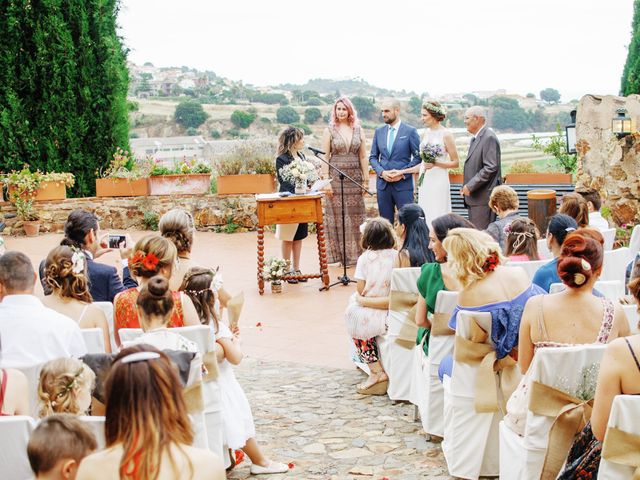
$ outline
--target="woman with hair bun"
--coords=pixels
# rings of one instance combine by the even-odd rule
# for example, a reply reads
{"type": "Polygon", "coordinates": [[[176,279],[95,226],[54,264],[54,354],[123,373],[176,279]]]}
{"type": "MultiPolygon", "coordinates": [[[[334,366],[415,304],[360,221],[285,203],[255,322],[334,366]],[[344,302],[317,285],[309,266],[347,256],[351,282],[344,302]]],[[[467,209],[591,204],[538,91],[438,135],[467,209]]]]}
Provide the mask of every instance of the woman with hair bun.
{"type": "Polygon", "coordinates": [[[92,303],[93,299],[89,290],[87,268],[87,258],[85,253],[78,249],[67,246],[58,246],[51,251],[44,262],[44,281],[52,293],[42,300],[44,305],[76,321],[80,328],[86,329],[93,328],[100,328],[103,333],[105,349],[107,353],[111,353],[111,344],[107,319],[102,309],[92,303]]]}
{"type": "Polygon", "coordinates": [[[523,435],[525,426],[529,379],[527,373],[537,349],[544,347],[558,347],[597,343],[604,344],[618,337],[629,335],[629,326],[622,308],[609,299],[597,297],[592,293],[593,286],[601,274],[603,258],[603,238],[599,231],[590,229],[581,229],[567,235],[563,243],[557,265],[558,275],[567,288],[563,291],[553,294],[536,296],[528,301],[525,306],[520,327],[518,347],[518,363],[521,371],[525,376],[507,404],[508,414],[505,419],[506,424],[519,435],[523,435]]]}

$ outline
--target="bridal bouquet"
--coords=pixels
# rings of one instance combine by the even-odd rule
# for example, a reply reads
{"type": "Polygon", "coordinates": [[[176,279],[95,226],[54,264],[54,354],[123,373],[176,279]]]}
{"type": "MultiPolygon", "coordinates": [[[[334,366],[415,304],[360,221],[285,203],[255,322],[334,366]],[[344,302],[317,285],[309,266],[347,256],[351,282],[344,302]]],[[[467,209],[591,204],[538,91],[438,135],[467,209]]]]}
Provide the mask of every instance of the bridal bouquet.
{"type": "Polygon", "coordinates": [[[306,186],[308,182],[313,182],[317,180],[319,176],[313,163],[299,158],[297,158],[290,163],[284,166],[280,172],[283,179],[287,181],[298,185],[303,184],[306,186]]]}
{"type": "Polygon", "coordinates": [[[262,273],[263,279],[267,281],[279,283],[285,275],[290,269],[290,261],[279,258],[272,258],[264,265],[262,273]]]}
{"type": "MultiPolygon", "coordinates": [[[[420,147],[420,155],[423,162],[428,163],[435,164],[436,160],[444,153],[443,146],[439,144],[426,143],[420,147]]],[[[426,171],[423,170],[419,178],[418,182],[418,186],[422,186],[423,181],[424,177],[426,171]]]]}

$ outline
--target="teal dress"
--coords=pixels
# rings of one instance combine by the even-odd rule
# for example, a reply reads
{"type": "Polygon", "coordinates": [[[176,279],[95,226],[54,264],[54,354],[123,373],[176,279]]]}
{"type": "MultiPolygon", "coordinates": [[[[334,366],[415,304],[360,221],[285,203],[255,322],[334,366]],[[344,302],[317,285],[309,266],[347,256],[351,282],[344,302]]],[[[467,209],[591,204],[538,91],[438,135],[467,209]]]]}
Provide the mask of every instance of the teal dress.
{"type": "MultiPolygon", "coordinates": [[[[427,308],[427,312],[433,314],[435,310],[436,301],[438,292],[442,290],[446,290],[443,279],[441,269],[441,263],[427,263],[422,266],[421,274],[417,282],[417,287],[420,294],[425,300],[427,308]]],[[[428,347],[430,332],[430,328],[419,327],[417,335],[416,344],[420,345],[424,338],[423,350],[425,355],[428,355],[428,347]]]]}

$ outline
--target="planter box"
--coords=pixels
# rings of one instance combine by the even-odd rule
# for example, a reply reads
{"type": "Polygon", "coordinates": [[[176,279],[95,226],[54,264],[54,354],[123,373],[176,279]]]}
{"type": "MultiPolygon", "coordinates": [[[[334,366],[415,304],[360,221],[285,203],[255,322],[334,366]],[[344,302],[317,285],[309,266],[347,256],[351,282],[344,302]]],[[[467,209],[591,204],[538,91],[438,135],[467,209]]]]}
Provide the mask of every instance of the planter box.
{"type": "Polygon", "coordinates": [[[268,174],[243,174],[241,175],[226,175],[217,177],[217,194],[221,195],[238,194],[247,194],[270,193],[275,192],[275,176],[268,174]]]}
{"type": "Polygon", "coordinates": [[[449,178],[450,184],[462,184],[463,182],[463,176],[465,176],[461,173],[459,174],[455,174],[449,173],[449,178]]]}
{"type": "MultiPolygon", "coordinates": [[[[46,182],[41,182],[33,200],[38,201],[61,200],[66,198],[66,188],[64,183],[60,182],[44,181],[46,182]]],[[[15,187],[9,186],[7,198],[12,199],[12,194],[15,190],[15,187]]],[[[26,195],[21,195],[25,200],[28,196],[26,195]]]]}
{"type": "Polygon", "coordinates": [[[148,178],[149,186],[149,195],[193,194],[207,194],[210,190],[211,178],[211,174],[179,174],[152,176],[148,178]]]}
{"type": "Polygon", "coordinates": [[[135,179],[111,178],[103,178],[99,179],[96,179],[96,195],[99,197],[115,197],[138,196],[144,196],[149,195],[149,187],[148,178],[135,179]]]}
{"type": "Polygon", "coordinates": [[[506,175],[505,182],[507,184],[523,184],[532,185],[555,184],[572,184],[572,174],[558,173],[510,173],[506,175]]]}

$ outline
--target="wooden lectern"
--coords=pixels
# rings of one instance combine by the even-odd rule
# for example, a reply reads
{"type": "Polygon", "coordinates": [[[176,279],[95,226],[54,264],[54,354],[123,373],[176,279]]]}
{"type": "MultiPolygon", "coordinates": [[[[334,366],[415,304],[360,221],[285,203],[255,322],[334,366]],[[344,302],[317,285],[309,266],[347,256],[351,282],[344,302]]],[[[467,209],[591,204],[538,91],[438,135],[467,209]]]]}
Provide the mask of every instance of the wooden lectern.
{"type": "Polygon", "coordinates": [[[264,294],[264,280],[262,276],[262,272],[264,265],[264,226],[276,224],[311,223],[316,224],[320,273],[284,276],[283,280],[292,279],[321,278],[324,285],[320,290],[327,290],[330,282],[328,271],[321,200],[323,193],[309,194],[275,198],[256,198],[257,206],[258,227],[257,231],[258,237],[258,257],[257,274],[259,293],[264,294]]]}

